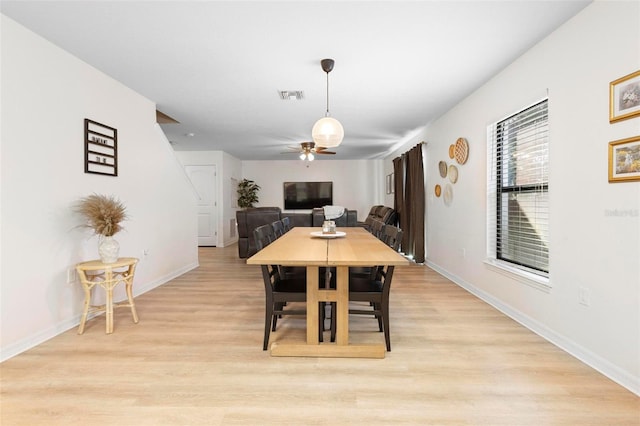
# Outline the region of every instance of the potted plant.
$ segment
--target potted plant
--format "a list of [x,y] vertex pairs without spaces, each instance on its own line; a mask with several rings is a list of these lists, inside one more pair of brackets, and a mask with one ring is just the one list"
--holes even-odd
[[239,182],[237,190],[238,198],[238,206],[242,208],[250,208],[254,207],[254,203],[258,203],[259,199],[257,194],[261,187],[253,181],[248,179],[244,179]]
[[109,196],[93,194],[79,200],[76,210],[87,220],[83,226],[92,229],[95,234],[99,236],[99,246],[98,250],[103,263],[113,263],[117,261],[119,250],[119,243],[112,237],[117,233],[123,229],[121,223],[127,218],[125,206],[113,196]]

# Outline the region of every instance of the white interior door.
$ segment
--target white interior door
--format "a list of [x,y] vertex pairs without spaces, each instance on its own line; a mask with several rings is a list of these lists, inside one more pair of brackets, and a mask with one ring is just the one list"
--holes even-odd
[[185,170],[197,193],[199,198],[198,205],[198,246],[217,246],[217,218],[216,211],[217,207],[215,187],[216,188],[216,165],[186,165]]

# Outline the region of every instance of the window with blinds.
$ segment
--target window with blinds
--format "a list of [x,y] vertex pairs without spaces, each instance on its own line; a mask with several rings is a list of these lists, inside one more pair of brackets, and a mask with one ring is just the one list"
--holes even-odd
[[549,271],[549,253],[548,249],[549,233],[548,165],[549,153],[548,103],[546,99],[490,126],[488,130],[488,158],[490,162],[488,169],[488,254],[490,259],[505,262],[514,267],[546,277]]

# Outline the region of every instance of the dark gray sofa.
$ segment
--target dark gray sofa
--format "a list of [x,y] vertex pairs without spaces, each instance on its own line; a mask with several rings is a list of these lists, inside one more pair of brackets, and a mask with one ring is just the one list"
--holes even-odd
[[[259,207],[237,211],[236,216],[238,235],[238,253],[240,258],[247,258],[256,253],[255,243],[253,237],[253,230],[257,227],[266,224],[270,224],[285,217],[289,217],[291,222],[291,227],[321,227],[325,219],[323,208],[317,208],[308,213],[296,213],[282,212],[279,207]],[[357,211],[353,210],[345,209],[344,215],[334,220],[337,227],[352,227],[358,225],[357,218]]]
[[363,226],[369,228],[373,221],[380,221],[388,225],[395,225],[397,220],[397,212],[393,208],[381,205],[377,205],[372,207],[364,222],[358,222],[358,226]]

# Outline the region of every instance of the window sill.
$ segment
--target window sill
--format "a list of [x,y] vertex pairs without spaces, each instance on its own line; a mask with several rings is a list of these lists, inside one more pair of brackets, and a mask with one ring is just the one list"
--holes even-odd
[[488,259],[484,263],[492,270],[513,279],[537,289],[545,292],[550,293],[552,287],[549,278],[537,275],[512,266],[507,263],[498,260]]

